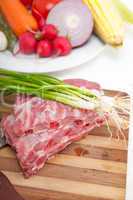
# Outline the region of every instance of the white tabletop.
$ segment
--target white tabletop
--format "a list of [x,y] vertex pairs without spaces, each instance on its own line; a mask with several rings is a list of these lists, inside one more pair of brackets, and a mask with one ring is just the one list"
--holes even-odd
[[[76,68],[58,73],[53,74],[63,79],[68,78],[83,78],[88,80],[97,82],[101,84],[103,88],[105,88],[117,90],[117,89],[121,90],[125,90],[131,94],[132,96],[133,92],[133,29],[132,27],[128,27],[128,32],[126,36],[126,40],[124,45],[123,48],[117,49],[113,49],[109,47],[106,47],[106,49],[92,61]],[[130,136],[129,153],[128,166],[127,185],[126,200],[133,200],[133,193],[132,189],[133,185],[133,127],[131,127],[130,132]],[[132,118],[132,123],[130,124],[133,124],[133,120]]]

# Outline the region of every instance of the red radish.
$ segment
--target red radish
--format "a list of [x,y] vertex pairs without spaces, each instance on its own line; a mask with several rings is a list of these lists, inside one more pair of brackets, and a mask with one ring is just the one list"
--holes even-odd
[[39,11],[37,9],[33,8],[32,11],[33,16],[36,18],[38,25],[39,29],[42,30],[45,25],[45,23],[46,23],[44,18],[40,12],[39,14]]
[[51,24],[48,24],[44,25],[41,31],[37,31],[35,35],[35,38],[38,40],[47,39],[51,41],[55,39],[57,36],[58,32],[55,26]]
[[27,32],[23,34],[19,37],[19,46],[20,52],[22,52],[24,54],[31,54],[35,52],[36,51],[37,43],[36,38],[35,40],[34,34],[30,32]]
[[55,54],[60,56],[64,56],[69,54],[71,52],[72,48],[71,44],[67,38],[62,36],[58,36],[53,42],[53,46]]
[[30,7],[32,4],[33,0],[21,0],[21,1],[25,6]]
[[51,56],[53,51],[52,50],[52,45],[50,41],[48,40],[42,40],[38,42],[37,49],[37,53],[39,57],[50,57]]
[[42,30],[42,36],[47,39],[50,40],[54,40],[57,36],[58,32],[55,26],[51,24],[48,24],[44,26]]

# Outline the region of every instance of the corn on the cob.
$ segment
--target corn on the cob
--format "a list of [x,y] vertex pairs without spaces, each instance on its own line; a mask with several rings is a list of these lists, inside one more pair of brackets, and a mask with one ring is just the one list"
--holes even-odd
[[111,0],[83,0],[87,5],[90,10],[91,11],[94,18],[95,26],[95,32],[104,42],[109,44],[113,46],[120,46],[123,44],[124,38],[124,22],[119,14],[119,13],[113,4]]

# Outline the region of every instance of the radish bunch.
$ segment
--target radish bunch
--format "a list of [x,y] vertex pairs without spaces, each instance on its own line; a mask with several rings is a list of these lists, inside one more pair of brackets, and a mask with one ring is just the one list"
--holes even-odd
[[27,55],[35,53],[40,57],[44,57],[59,56],[65,56],[69,54],[71,52],[72,48],[70,41],[66,37],[62,36],[58,36],[58,32],[55,26],[51,24],[44,24],[43,27],[40,28],[40,31],[34,33],[29,31],[23,34],[19,37],[19,51],[22,53]]

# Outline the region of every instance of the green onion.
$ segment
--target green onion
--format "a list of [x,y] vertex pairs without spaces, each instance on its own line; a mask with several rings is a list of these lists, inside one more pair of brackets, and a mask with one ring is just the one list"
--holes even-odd
[[78,108],[82,108],[86,109],[95,108],[97,104],[98,98],[93,92],[87,89],[83,89],[67,84],[60,80],[52,76],[45,74],[39,74],[29,73],[31,74],[24,73],[20,73],[13,71],[11,71],[0,69],[0,92],[4,91],[4,94],[9,93],[16,93],[32,95],[40,97],[47,100],[52,100],[69,105],[70,106]]

